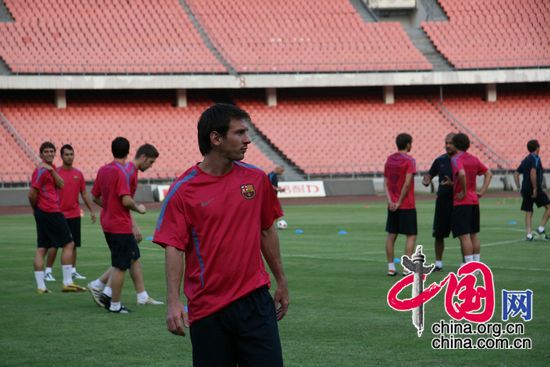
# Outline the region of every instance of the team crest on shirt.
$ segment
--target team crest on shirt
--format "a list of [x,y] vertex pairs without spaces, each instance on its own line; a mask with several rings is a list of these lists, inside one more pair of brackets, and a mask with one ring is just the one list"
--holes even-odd
[[244,198],[248,200],[252,199],[255,196],[256,192],[253,184],[244,184],[240,186],[241,188],[241,193]]
[[73,180],[77,180],[80,178],[78,177],[80,176],[76,175],[72,177],[75,179]]

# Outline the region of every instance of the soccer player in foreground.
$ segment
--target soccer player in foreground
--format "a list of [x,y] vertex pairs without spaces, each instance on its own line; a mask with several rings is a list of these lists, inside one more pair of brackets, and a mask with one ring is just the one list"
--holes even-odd
[[527,144],[528,154],[514,173],[514,177],[517,189],[520,189],[519,176],[521,173],[523,177],[521,188],[521,193],[522,199],[521,210],[525,212],[525,223],[527,232],[526,241],[533,241],[534,237],[532,231],[532,227],[533,207],[535,203],[539,207],[545,207],[545,211],[538,226],[537,231],[539,238],[550,241],[550,237],[545,234],[545,226],[550,217],[550,201],[542,187],[543,173],[543,169],[540,157],[540,143],[536,140],[530,140]]
[[[478,236],[480,229],[480,219],[479,200],[486,192],[489,186],[492,176],[491,171],[476,157],[467,152],[470,146],[470,141],[467,135],[460,133],[452,137],[452,144],[451,149],[453,156],[451,161],[452,165],[454,186],[452,219],[451,226],[454,238],[458,237],[462,248],[465,263],[473,261],[480,261],[480,242]],[[483,175],[484,177],[481,189],[477,192],[476,180],[478,175]]]
[[[152,144],[144,144],[138,148],[133,161],[126,163],[125,167],[126,173],[129,177],[130,191],[133,199],[137,190],[138,182],[138,171],[144,172],[152,167],[159,155],[157,150]],[[136,292],[137,302],[138,305],[160,305],[165,303],[156,300],[149,296],[148,292],[145,290],[143,274],[141,265],[139,245],[130,268],[130,275],[133,281]],[[88,284],[88,288],[91,293],[94,300],[98,306],[105,308],[109,308],[112,295],[112,289],[109,283],[109,278],[112,270],[111,266],[108,270],[97,279]],[[132,217],[132,231],[138,245],[142,240],[142,234],[134,219]]]
[[424,177],[422,182],[424,186],[429,186],[433,178],[437,176],[439,184],[438,188],[436,201],[432,235],[435,240],[434,244],[436,258],[435,271],[442,271],[443,265],[444,239],[450,236],[451,228],[451,221],[453,205],[453,188],[452,175],[451,158],[454,152],[451,146],[454,133],[450,133],[445,138],[445,147],[446,153],[441,155],[435,159],[429,171]]
[[[283,366],[282,353],[277,322],[286,315],[289,304],[289,294],[280,254],[279,240],[274,224],[275,219],[283,214],[274,190],[265,173],[255,167],[241,162],[250,143],[246,122],[250,118],[246,112],[231,105],[217,104],[204,111],[198,122],[198,141],[203,160],[186,171],[171,187],[160,212],[153,241],[165,248],[168,306],[166,319],[168,330],[177,335],[184,335],[184,325],[190,324],[194,366]],[[264,267],[262,254],[278,283],[273,298],[269,292],[270,278]],[[180,298],[182,280],[188,303],[188,315]]]
[[95,203],[102,207],[100,218],[102,228],[111,253],[111,264],[110,279],[112,291],[112,295],[108,309],[109,312],[118,313],[128,313],[129,311],[121,302],[121,294],[126,270],[131,268],[132,262],[139,258],[139,251],[136,240],[132,231],[132,221],[130,210],[143,214],[146,212],[144,205],[136,203],[131,196],[130,183],[125,167],[126,160],[130,147],[128,140],[122,137],[117,137],[112,142],[111,150],[115,160],[99,169],[92,191],[93,199]]
[[[57,168],[57,172],[64,182],[63,188],[58,191],[60,200],[60,208],[66,219],[74,241],[75,247],[73,252],[72,275],[72,279],[87,279],[76,271],[77,252],[77,248],[81,247],[81,215],[79,203],[79,193],[90,213],[92,223],[96,222],[96,216],[93,210],[91,201],[86,190],[85,180],[81,171],[73,167],[74,157],[74,150],[71,145],[67,144],[61,147],[60,154],[63,163],[61,167]],[[48,250],[47,263],[45,277],[45,281],[56,281],[52,274],[52,266],[55,260],[57,252],[57,248],[53,247]]]
[[[396,137],[396,143],[398,151],[388,157],[384,167],[384,186],[388,204],[386,231],[388,234],[386,242],[386,252],[388,264],[388,276],[393,276],[397,275],[394,260],[394,248],[396,239],[399,233],[406,236],[405,254],[411,257],[415,243],[417,234],[417,215],[415,206],[414,187],[414,179],[413,177],[416,172],[416,164],[414,158],[408,154],[412,148],[412,136],[403,132]],[[408,271],[404,270],[403,275],[407,275]]]
[[64,182],[53,165],[56,149],[52,142],[44,142],[39,150],[42,161],[32,174],[32,181],[28,196],[30,204],[33,209],[37,232],[37,248],[34,260],[34,270],[38,294],[51,293],[45,286],[44,275],[44,258],[49,247],[62,247],[61,259],[63,278],[63,292],[79,292],[87,290],[73,283],[72,276],[72,268],[74,244],[72,236],[66,220],[61,211],[59,203],[58,189],[63,188]]

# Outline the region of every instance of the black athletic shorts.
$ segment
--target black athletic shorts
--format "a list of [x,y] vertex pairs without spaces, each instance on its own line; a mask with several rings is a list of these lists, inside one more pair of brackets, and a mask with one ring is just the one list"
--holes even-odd
[[133,234],[116,234],[104,232],[105,238],[111,252],[111,266],[112,266],[121,270],[126,270],[130,268],[133,261],[140,259],[140,252]]
[[434,218],[432,236],[437,239],[441,239],[449,237],[451,231],[451,227],[453,204],[453,197],[445,198],[437,197],[436,201]]
[[244,297],[235,301],[220,311],[192,323],[190,329],[194,367],[243,366],[283,367],[282,352],[277,323],[274,301],[265,285]]
[[81,245],[81,220],[80,216],[75,218],[67,218],[66,220],[74,241],[76,247],[80,247]]
[[416,209],[399,209],[393,212],[388,209],[387,214],[386,232],[395,234],[416,235],[417,233],[417,214]]
[[529,212],[533,212],[533,208],[534,204],[536,204],[538,208],[549,205],[550,204],[550,200],[547,195],[543,190],[538,190],[538,193],[536,198],[535,199],[531,198],[531,194],[523,194],[522,192],[522,198],[523,198],[521,206],[521,210],[524,211]]
[[478,233],[480,230],[480,214],[479,205],[460,205],[453,207],[452,216],[452,229],[453,237],[455,238],[462,235],[469,234]]
[[36,207],[34,211],[34,216],[36,224],[37,234],[37,247],[42,248],[46,248],[53,247],[58,248],[63,247],[72,241],[72,236],[66,220],[61,212],[54,212],[52,213],[43,211]]

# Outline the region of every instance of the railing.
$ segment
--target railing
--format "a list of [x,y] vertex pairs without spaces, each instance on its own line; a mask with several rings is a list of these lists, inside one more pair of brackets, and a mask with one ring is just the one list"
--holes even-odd
[[1,111],[0,113],[0,124],[7,130],[9,134],[13,136],[15,140],[18,145],[23,151],[28,158],[35,164],[40,163],[40,159],[29,146],[25,140],[23,139],[15,128],[9,121]]

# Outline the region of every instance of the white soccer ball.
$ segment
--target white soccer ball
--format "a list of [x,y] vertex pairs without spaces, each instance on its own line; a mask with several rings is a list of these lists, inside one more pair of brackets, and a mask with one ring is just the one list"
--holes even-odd
[[283,219],[282,219],[278,221],[276,225],[277,225],[277,228],[283,230],[288,228],[288,223]]

